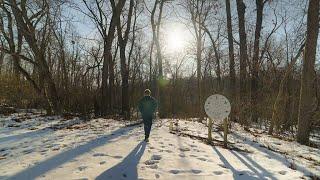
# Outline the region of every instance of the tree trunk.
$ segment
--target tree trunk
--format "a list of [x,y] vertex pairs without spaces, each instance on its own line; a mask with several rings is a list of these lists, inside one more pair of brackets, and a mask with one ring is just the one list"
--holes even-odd
[[1,51],[0,54],[0,76],[2,72],[2,68],[4,59],[4,52]]
[[243,125],[247,126],[248,122],[245,115],[245,111],[247,110],[248,106],[246,89],[247,85],[246,81],[247,77],[247,69],[246,71],[248,58],[247,49],[247,44],[245,26],[245,11],[246,7],[243,1],[244,0],[237,0],[237,7],[239,26],[240,47],[240,109],[240,123]]
[[118,38],[120,50],[120,61],[121,79],[122,85],[121,83],[122,91],[121,101],[122,107],[122,114],[126,120],[130,117],[129,104],[129,79],[128,81],[129,75],[129,62],[127,62],[126,53],[126,48],[128,40],[130,30],[131,26],[131,21],[133,13],[134,1],[130,0],[130,4],[129,11],[127,17],[127,24],[124,35],[122,35],[122,28],[120,20],[120,16],[118,16],[117,26]]
[[[229,87],[231,90],[231,103],[234,105],[235,105],[236,97],[236,84],[235,71],[234,52],[233,41],[232,26],[231,11],[230,4],[230,0],[226,0],[226,4],[227,22],[228,38],[229,56],[229,76],[230,80],[229,83]],[[234,106],[233,107],[230,116],[230,120],[233,121],[235,121],[234,108]]]
[[97,103],[98,105],[100,104],[101,106],[101,108],[97,108],[100,110],[99,114],[104,115],[105,115],[108,108],[109,100],[110,95],[108,91],[108,87],[109,71],[109,59],[113,59],[111,58],[113,57],[108,57],[108,55],[110,56],[111,52],[108,52],[106,45],[104,45],[103,56],[103,62],[102,73],[101,90],[101,94],[102,98],[101,99],[101,103]]
[[[153,35],[153,40],[155,44],[157,52],[158,68],[158,77],[157,81],[158,101],[159,107],[158,105],[159,113],[159,117],[164,117],[165,115],[163,103],[164,98],[163,97],[163,84],[164,80],[162,64],[162,57],[161,48],[159,40],[160,32],[160,26],[162,17],[162,13],[164,1],[162,0],[156,0],[152,11],[151,14],[151,23]],[[155,14],[156,10],[158,3],[159,5],[159,13],[157,22],[155,22]]]
[[284,115],[284,111],[283,109],[285,105],[286,99],[284,96],[284,86],[288,80],[289,77],[292,71],[294,65],[300,56],[304,48],[305,44],[303,43],[299,49],[297,55],[293,58],[288,66],[284,76],[281,81],[279,87],[278,95],[277,96],[273,107],[273,111],[272,115],[271,124],[268,131],[268,134],[271,135],[273,134],[274,127],[277,123],[278,122],[282,121],[282,119]]
[[109,70],[108,68],[109,74],[109,90],[108,88],[109,96],[109,100],[108,105],[109,109],[108,114],[110,114],[112,113],[114,109],[115,93],[114,85],[115,79],[115,71],[114,67],[115,63],[115,59],[113,58],[112,57],[112,53],[110,49],[110,56],[109,54],[110,59],[109,59],[110,61],[108,65],[110,66],[108,66]]
[[197,84],[198,104],[197,103],[198,109],[197,114],[200,119],[201,119],[202,113],[202,96],[201,79],[201,52],[202,46],[201,35],[201,31],[200,27],[198,31],[199,36],[197,38],[196,58],[197,60]]
[[45,59],[46,59],[44,53],[45,53],[44,50],[43,51],[39,51],[40,54],[37,56],[35,57],[39,59],[37,60],[40,66],[40,70],[43,78],[45,79],[45,83],[47,84],[46,91],[46,95],[48,99],[50,107],[53,111],[52,113],[54,114],[58,114],[62,113],[60,97],[59,96],[56,87],[56,85],[49,70],[49,68]]
[[[208,35],[211,41],[214,52],[215,57],[216,61],[216,72],[218,84],[218,92],[222,92],[223,88],[222,86],[221,73],[221,68],[220,57],[216,43],[217,40],[218,42],[218,39],[215,41],[212,36],[212,35],[205,25],[202,25],[204,30]],[[200,44],[201,45],[201,41]],[[201,48],[201,46],[199,47]],[[201,57],[201,54],[200,55]]]
[[[129,79],[128,81],[129,76],[129,72],[126,61],[125,52],[126,54],[125,49],[126,45],[119,43],[120,45],[120,49],[121,73],[121,82],[122,80],[121,89],[122,97],[121,101],[122,107],[122,113],[124,116],[124,118],[128,118],[129,116]],[[119,34],[118,36],[120,37]]]
[[[30,19],[24,17],[28,17],[27,11],[23,10],[27,8],[25,0],[21,2],[19,7],[17,1],[13,0],[11,5],[11,9],[14,15],[16,22],[19,35],[23,36],[28,45],[35,56],[35,61],[38,65],[37,69],[38,71],[40,83],[42,79],[45,85],[46,83],[48,87],[44,86],[46,94],[46,96],[50,106],[49,113],[53,112],[54,114],[59,114],[62,112],[60,99],[57,92],[55,83],[52,77],[52,73],[50,71],[46,58],[45,54],[47,46],[49,40],[47,38],[37,39],[36,33],[36,29],[30,21]],[[49,36],[51,31],[45,28],[44,32],[44,37]],[[49,14],[45,14],[45,22],[44,26],[48,26],[48,18]],[[40,89],[42,89],[40,84]]]
[[315,63],[316,51],[317,43],[319,28],[319,0],[310,0],[309,3],[307,22],[307,29],[306,46],[303,59],[303,67],[301,80],[300,101],[299,109],[298,124],[297,141],[302,144],[309,144],[309,137],[311,129],[311,124],[312,126],[314,112],[317,105],[316,92],[316,82],[315,67],[314,69]]
[[256,0],[256,6],[257,10],[256,19],[255,36],[254,43],[254,53],[252,61],[252,70],[251,89],[251,111],[252,121],[254,122],[258,122],[258,110],[257,106],[258,98],[258,94],[259,66],[260,42],[260,38],[262,26],[263,14],[264,3],[263,0]]
[[119,0],[116,6],[114,1],[111,1],[112,7],[112,16],[108,31],[108,33],[104,35],[104,55],[102,75],[102,81],[101,92],[102,96],[101,100],[102,102],[100,103],[102,107],[101,110],[101,115],[105,115],[112,112],[113,107],[114,89],[114,77],[115,79],[114,70],[114,61],[112,57],[112,45],[114,40],[115,34],[115,30],[116,26],[118,23],[119,17],[121,14],[121,12],[125,3],[125,0]]
[[150,50],[149,65],[149,87],[153,86],[152,85],[152,61],[153,51],[154,41],[152,41],[151,44]]

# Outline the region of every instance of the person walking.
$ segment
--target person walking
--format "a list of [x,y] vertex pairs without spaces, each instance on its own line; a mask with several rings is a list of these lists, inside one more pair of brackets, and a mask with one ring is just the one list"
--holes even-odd
[[145,139],[146,142],[150,141],[148,139],[150,134],[152,123],[153,117],[154,119],[154,114],[156,110],[157,106],[157,101],[151,96],[151,92],[149,89],[145,89],[147,90],[144,90],[144,97],[141,98],[138,103],[138,108],[142,116],[143,121],[144,125]]

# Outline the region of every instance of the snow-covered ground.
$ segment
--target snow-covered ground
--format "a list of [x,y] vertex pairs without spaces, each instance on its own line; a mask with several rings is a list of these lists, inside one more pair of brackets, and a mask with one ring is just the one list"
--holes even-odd
[[[83,121],[78,118],[65,119],[57,116],[53,117],[48,117],[33,113],[21,113],[0,118],[0,179],[117,179],[202,179],[310,179],[310,175],[320,176],[320,151],[317,149],[270,137],[262,133],[255,135],[246,132],[235,124],[229,137],[232,146],[237,147],[243,151],[225,149],[221,147],[208,145],[199,140],[190,138],[184,134],[206,137],[207,129],[203,124],[184,120],[180,120],[175,135],[169,132],[169,120],[157,121],[153,127],[149,143],[142,142],[144,135],[142,125],[126,126],[127,122],[108,119],[93,119],[89,121]],[[220,132],[216,132],[214,127],[213,138],[221,139]]]

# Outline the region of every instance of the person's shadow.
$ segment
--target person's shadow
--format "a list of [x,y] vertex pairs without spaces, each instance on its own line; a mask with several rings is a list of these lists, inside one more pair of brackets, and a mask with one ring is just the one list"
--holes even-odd
[[98,176],[97,175],[96,180],[100,180],[113,179],[117,180],[122,179],[127,179],[134,180],[138,179],[137,166],[145,150],[146,144],[146,142],[142,141],[124,158],[122,162],[121,162],[109,169],[105,171]]

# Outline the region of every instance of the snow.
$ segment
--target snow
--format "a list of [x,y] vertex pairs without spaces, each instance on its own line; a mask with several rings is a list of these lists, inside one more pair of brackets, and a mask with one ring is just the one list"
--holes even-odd
[[[232,126],[232,132],[228,137],[231,145],[239,148],[241,151],[226,149],[219,146],[208,145],[199,140],[177,134],[188,134],[205,137],[207,132],[205,125],[194,121],[180,120],[175,128],[178,133],[174,134],[169,132],[169,125],[171,120],[166,119],[155,122],[151,134],[149,143],[143,142],[144,134],[142,125],[126,126],[128,122],[101,118],[85,121],[76,117],[67,120],[59,116],[48,117],[38,113],[21,112],[5,117],[0,117],[0,179],[129,179],[237,179],[311,179],[311,176],[320,176],[320,150],[310,147],[268,136],[264,133],[253,135],[242,130],[240,126],[236,124]],[[213,128],[213,138],[222,140],[221,132],[217,131],[217,126]],[[14,120],[22,117],[26,118],[19,123]]]

